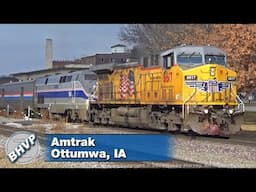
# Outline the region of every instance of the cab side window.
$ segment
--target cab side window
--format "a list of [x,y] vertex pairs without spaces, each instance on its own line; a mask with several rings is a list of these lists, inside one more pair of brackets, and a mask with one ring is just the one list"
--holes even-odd
[[170,54],[164,56],[163,59],[163,65],[164,69],[170,69],[174,64],[174,53],[170,53]]

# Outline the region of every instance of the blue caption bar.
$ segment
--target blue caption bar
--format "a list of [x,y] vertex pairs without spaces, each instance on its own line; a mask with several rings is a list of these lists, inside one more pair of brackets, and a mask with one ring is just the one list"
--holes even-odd
[[172,146],[172,139],[170,135],[160,134],[141,134],[137,135],[131,134],[120,135],[114,134],[103,134],[105,135],[93,134],[88,135],[86,134],[47,134],[46,153],[46,160],[49,161],[117,161],[166,161],[171,160]]

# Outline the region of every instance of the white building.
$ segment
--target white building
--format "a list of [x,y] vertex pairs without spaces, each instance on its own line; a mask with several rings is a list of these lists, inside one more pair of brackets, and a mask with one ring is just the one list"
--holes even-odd
[[111,46],[111,49],[112,53],[123,53],[127,52],[127,47],[126,46],[121,44],[119,44]]

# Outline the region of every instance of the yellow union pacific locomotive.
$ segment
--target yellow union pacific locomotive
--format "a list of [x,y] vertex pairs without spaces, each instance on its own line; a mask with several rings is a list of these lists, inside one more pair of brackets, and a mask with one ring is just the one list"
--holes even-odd
[[139,128],[160,129],[170,131],[177,131],[184,132],[193,131],[199,134],[213,135],[228,134],[234,134],[240,130],[242,116],[244,112],[244,104],[237,95],[235,82],[236,80],[236,72],[228,68],[226,61],[226,54],[218,48],[211,46],[181,46],[166,51],[161,54],[161,65],[156,67],[151,67],[145,68],[139,63],[111,64],[99,66],[93,69],[97,74],[97,100],[91,103],[89,115],[91,122],[103,124],[118,125],[134,128]]

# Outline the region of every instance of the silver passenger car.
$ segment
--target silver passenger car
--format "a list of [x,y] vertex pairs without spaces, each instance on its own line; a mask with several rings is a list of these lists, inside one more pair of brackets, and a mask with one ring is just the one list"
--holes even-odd
[[34,80],[30,81],[28,81],[12,82],[0,84],[0,107],[1,111],[5,111],[11,113],[16,112],[20,114],[24,113],[28,108],[28,107],[32,109],[34,106]]

